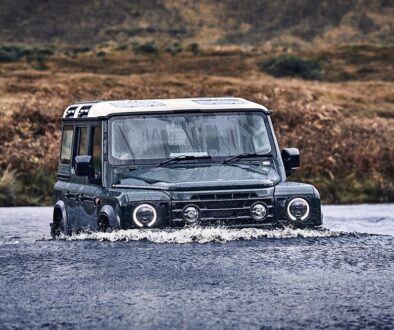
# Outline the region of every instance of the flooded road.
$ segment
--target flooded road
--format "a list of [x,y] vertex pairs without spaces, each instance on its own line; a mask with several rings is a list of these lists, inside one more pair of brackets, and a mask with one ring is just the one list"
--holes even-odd
[[333,328],[359,329],[364,328],[392,329],[394,325],[394,204],[380,205],[328,206],[323,208],[325,227],[329,230],[275,230],[249,229],[197,228],[174,231],[154,230],[140,231],[134,230],[103,234],[78,235],[68,239],[49,241],[49,226],[52,210],[48,208],[0,208],[0,329],[33,328],[47,329],[102,328],[124,329],[181,328],[233,329],[310,328],[314,329]]

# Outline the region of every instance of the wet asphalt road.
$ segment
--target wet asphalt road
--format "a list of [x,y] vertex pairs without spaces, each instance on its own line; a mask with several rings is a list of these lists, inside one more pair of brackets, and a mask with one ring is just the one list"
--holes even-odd
[[195,230],[172,232],[160,231],[111,233],[103,236],[81,235],[69,240],[48,241],[49,222],[51,215],[51,208],[22,208],[0,209],[0,329],[102,329],[151,329],[155,328],[240,329],[300,328],[321,329],[333,328],[354,329],[394,329],[394,205],[330,206],[324,208],[326,226],[331,232],[303,231],[247,231],[219,229]]

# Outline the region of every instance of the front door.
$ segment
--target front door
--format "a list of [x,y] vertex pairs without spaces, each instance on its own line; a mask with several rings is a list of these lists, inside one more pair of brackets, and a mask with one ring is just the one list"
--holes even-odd
[[71,163],[70,184],[65,195],[67,199],[67,204],[69,209],[69,213],[71,228],[73,231],[77,231],[89,229],[89,222],[83,214],[82,209],[82,205],[83,201],[81,199],[85,185],[88,183],[88,179],[85,177],[76,176],[75,171],[75,157],[79,155],[85,155],[87,151],[88,142],[87,129],[87,124],[78,124],[75,128],[75,135],[74,142],[73,155]]

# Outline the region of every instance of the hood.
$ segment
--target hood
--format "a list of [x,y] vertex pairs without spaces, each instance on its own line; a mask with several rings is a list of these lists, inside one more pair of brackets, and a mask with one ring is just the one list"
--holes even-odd
[[256,188],[271,187],[275,185],[280,181],[280,177],[274,169],[269,167],[261,167],[250,165],[239,164],[235,165],[225,164],[211,164],[213,165],[195,166],[174,166],[141,168],[125,174],[124,177],[119,180],[115,186],[129,187],[142,187],[167,190],[191,190],[233,188]]

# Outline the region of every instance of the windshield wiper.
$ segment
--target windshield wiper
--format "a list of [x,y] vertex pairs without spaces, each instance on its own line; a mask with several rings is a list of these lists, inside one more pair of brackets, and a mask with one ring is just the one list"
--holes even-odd
[[238,160],[243,158],[254,157],[263,157],[272,158],[273,156],[274,155],[270,154],[252,153],[240,153],[242,154],[235,155],[228,158],[227,158],[220,163],[223,164],[224,164],[229,162]]
[[159,167],[164,166],[170,163],[178,162],[182,160],[186,160],[203,159],[211,159],[211,156],[208,155],[204,156],[183,155],[182,155],[178,155],[178,156],[171,158],[156,165],[156,167]]
[[130,156],[133,158],[135,158],[135,156],[130,145],[128,140],[127,139],[123,130],[119,127],[119,130],[130,153]]

